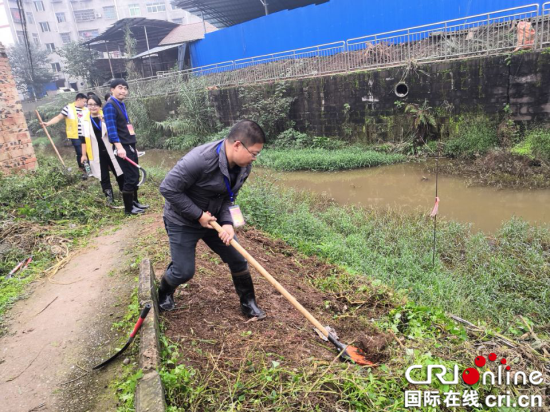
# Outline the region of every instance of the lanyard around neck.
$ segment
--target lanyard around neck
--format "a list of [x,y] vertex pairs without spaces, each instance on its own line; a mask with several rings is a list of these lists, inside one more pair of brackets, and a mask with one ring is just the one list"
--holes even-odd
[[95,122],[94,118],[91,115],[90,118],[92,122],[96,129],[101,130],[101,121],[98,117],[98,120],[99,124]]
[[123,102],[119,102],[116,98],[112,97],[111,99],[116,103],[124,115],[127,121],[127,123],[130,123],[126,108]]

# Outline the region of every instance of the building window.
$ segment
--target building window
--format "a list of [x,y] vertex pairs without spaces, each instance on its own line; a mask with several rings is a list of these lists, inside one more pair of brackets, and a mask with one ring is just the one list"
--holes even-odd
[[21,15],[18,8],[11,8],[11,13],[14,23],[20,23],[22,22]]
[[34,18],[32,12],[26,12],[26,17],[27,23],[32,24],[34,24],[35,23]]
[[17,38],[19,43],[24,44],[25,44],[25,39],[24,32],[22,31],[17,31]]
[[117,19],[115,7],[113,6],[106,6],[108,7],[103,7],[104,17],[106,19]]
[[147,12],[152,13],[156,13],[166,11],[166,7],[164,2],[156,2],[152,3],[147,3],[146,8],[147,6]]
[[95,29],[95,30],[78,31],[79,35],[80,39],[84,40],[88,40],[93,38],[99,35],[99,30]]
[[173,23],[182,24],[183,22],[183,18],[176,18],[172,20]]
[[38,11],[45,11],[45,9],[43,1],[34,1],[35,10]]
[[51,63],[52,70],[55,72],[61,72],[61,68],[59,63]]
[[66,44],[71,42],[71,34],[69,33],[60,33],[60,36],[63,44]]
[[39,35],[37,33],[33,33],[33,43],[34,41],[35,45],[39,45],[40,43]]
[[129,11],[130,17],[132,17],[141,16],[139,4],[131,4],[127,7],[129,7]]
[[50,27],[48,22],[40,22],[40,27],[42,32],[51,32]]
[[57,13],[56,14],[57,22],[60,23],[66,22],[66,17],[64,12],[59,12]]
[[55,44],[53,43],[46,43],[45,45],[47,50],[51,53],[55,52]]
[[75,21],[78,22],[92,21],[95,20],[95,13],[93,9],[87,9],[85,10],[76,10],[74,11]]

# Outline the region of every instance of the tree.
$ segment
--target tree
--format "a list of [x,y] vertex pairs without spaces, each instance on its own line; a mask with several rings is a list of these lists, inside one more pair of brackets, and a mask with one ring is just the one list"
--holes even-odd
[[34,97],[43,95],[44,86],[54,80],[54,74],[47,65],[49,62],[48,56],[49,52],[46,50],[42,50],[31,44],[29,49],[31,58],[29,60],[29,54],[24,44],[20,43],[8,49],[7,53],[18,90],[24,94],[30,93]]
[[101,79],[101,73],[94,61],[99,58],[99,54],[96,50],[89,49],[77,42],[72,42],[67,44],[57,51],[57,52],[62,59],[65,73],[72,77],[87,79],[90,84],[98,83]]

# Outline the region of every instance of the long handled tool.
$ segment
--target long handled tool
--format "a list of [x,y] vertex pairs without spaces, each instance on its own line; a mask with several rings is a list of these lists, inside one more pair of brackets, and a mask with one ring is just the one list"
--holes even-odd
[[[253,265],[256,270],[273,286],[313,325],[340,351],[340,357],[344,360],[352,361],[360,365],[374,366],[374,364],[367,359],[365,353],[359,348],[341,343],[333,333],[328,332],[326,328],[305,308],[270,274],[236,241],[233,238],[230,243],[249,263]],[[224,230],[217,222],[213,221],[209,224],[220,233]]]
[[67,168],[55,145],[45,125],[44,125],[40,115],[38,111],[36,109],[35,111],[36,115],[43,129],[47,136],[57,155],[63,166],[63,167]]
[[112,356],[100,364],[92,368],[95,370],[100,368],[108,364],[115,359],[127,349],[133,341],[143,322],[149,312],[151,308],[151,304],[147,303],[144,307],[141,312],[140,317],[136,323],[132,332],[128,340],[124,346],[117,352]]

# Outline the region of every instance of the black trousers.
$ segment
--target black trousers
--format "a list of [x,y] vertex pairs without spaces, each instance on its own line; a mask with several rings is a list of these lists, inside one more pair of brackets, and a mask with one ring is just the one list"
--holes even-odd
[[[99,154],[101,177],[100,181],[103,192],[104,191],[109,189],[112,190],[112,184],[111,186],[110,176],[109,172],[112,172],[115,177],[120,191],[123,192],[124,178],[124,173],[117,177],[115,168],[107,150],[101,150],[100,148]],[[120,162],[127,162],[121,159],[120,158]]]
[[80,139],[81,138],[77,139],[69,139],[71,142],[75,150],[77,163],[80,169],[84,169],[84,167],[81,161],[82,155],[82,143]]
[[165,279],[171,286],[175,287],[187,282],[194,276],[195,270],[195,252],[197,243],[201,239],[229,266],[231,273],[241,273],[249,268],[247,262],[244,258],[234,247],[225,245],[220,239],[216,230],[204,228],[197,228],[186,226],[181,226],[170,222],[165,219],[164,221],[169,240],[171,257],[172,261],[168,267],[165,274]]
[[[120,159],[119,164],[124,174],[124,181],[122,189],[123,193],[134,193],[138,189],[139,177],[139,169],[124,159]],[[134,144],[123,144],[123,148],[124,148],[126,152],[126,156],[130,159],[135,163],[138,164],[138,157],[137,150]]]

